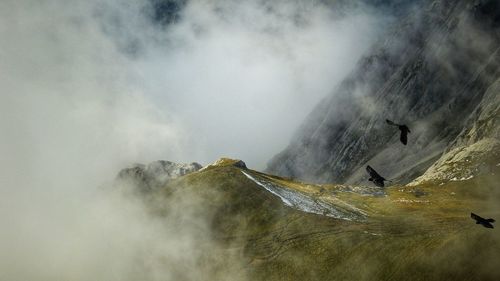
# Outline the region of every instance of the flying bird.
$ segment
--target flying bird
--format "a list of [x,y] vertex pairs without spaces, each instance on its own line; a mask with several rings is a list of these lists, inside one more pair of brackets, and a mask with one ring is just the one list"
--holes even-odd
[[492,224],[493,222],[494,224],[495,220],[491,218],[487,219],[485,219],[473,213],[471,213],[471,218],[475,220],[476,220],[476,224],[480,224],[487,228],[494,228]]
[[386,119],[387,124],[394,126],[397,126],[401,132],[400,136],[400,140],[405,146],[407,143],[407,137],[408,133],[412,133],[406,125],[403,125],[397,124],[390,120]]
[[375,185],[380,187],[384,187],[384,181],[390,181],[388,180],[387,180],[378,174],[372,167],[368,165],[366,168],[366,169],[370,176],[369,181],[372,181]]

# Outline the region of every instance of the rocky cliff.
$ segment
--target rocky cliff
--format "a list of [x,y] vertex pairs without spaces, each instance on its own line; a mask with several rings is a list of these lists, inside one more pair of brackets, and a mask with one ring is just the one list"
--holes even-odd
[[[361,183],[366,179],[364,169],[367,163],[373,166],[383,175],[400,183],[406,183],[420,176],[439,159],[454,148],[468,146],[489,137],[491,144],[498,140],[498,85],[500,58],[500,3],[491,0],[477,1],[421,1],[416,11],[399,19],[359,63],[354,71],[326,98],[315,109],[300,128],[287,148],[269,162],[267,172],[317,182]],[[411,131],[407,147],[399,143],[399,131],[385,123],[385,118],[408,125]],[[479,145],[480,149],[495,149],[495,145]]]
[[130,167],[121,170],[118,174],[116,180],[121,183],[125,182],[134,186],[143,191],[149,191],[165,185],[169,181],[199,170],[203,167],[195,162],[188,164],[183,164],[162,160],[158,160],[147,165],[141,164],[135,164]]

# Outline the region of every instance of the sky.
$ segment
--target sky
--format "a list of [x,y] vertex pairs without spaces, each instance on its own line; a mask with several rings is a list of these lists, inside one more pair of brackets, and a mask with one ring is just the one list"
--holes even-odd
[[[16,118],[28,127],[33,126],[42,130],[52,126],[54,131],[44,130],[44,137],[54,137],[67,146],[81,146],[74,133],[86,136],[86,144],[113,148],[125,164],[162,159],[183,162],[199,162],[205,166],[223,156],[242,159],[251,167],[263,170],[268,160],[287,145],[293,133],[316,104],[333,89],[350,70],[376,37],[380,21],[366,11],[360,9],[339,13],[333,8],[309,1],[277,1],[266,5],[252,1],[192,1],[182,8],[176,21],[166,26],[151,19],[151,6],[145,1],[132,4],[119,0],[78,2],[49,0],[40,2],[22,1],[4,1],[2,12],[2,88],[4,103],[12,112],[6,112],[7,118]],[[31,134],[42,134],[31,129]],[[15,131],[20,131],[20,125],[16,125]]]
[[242,159],[251,167],[262,169],[268,160],[287,145],[293,133],[316,104],[333,89],[336,85],[352,68],[359,57],[375,38],[376,19],[364,14],[355,14],[339,18],[323,7],[303,4],[304,8],[288,3],[280,3],[273,5],[274,12],[269,12],[266,7],[253,3],[225,3],[220,10],[213,11],[213,7],[197,3],[187,7],[180,22],[170,28],[164,36],[175,46],[171,48],[163,46],[153,46],[140,62],[142,75],[152,99],[161,111],[169,112],[188,134],[188,145],[193,154],[189,160],[182,154],[183,161],[200,161],[205,164],[223,156]]
[[[101,264],[112,259],[115,270],[129,269],[137,253],[152,253],[160,245],[155,233],[164,228],[146,216],[139,206],[102,194],[103,187],[113,180],[119,170],[134,163],[147,163],[160,159],[181,162],[197,162],[206,165],[222,157],[240,158],[251,168],[264,169],[267,161],[286,146],[303,119],[323,97],[330,93],[377,37],[384,20],[360,6],[340,11],[315,1],[189,1],[169,25],[152,18],[151,1],[100,0],[78,1],[50,0],[2,0],[0,6],[0,220],[7,225],[0,233],[0,280],[125,280],[123,276],[110,274]],[[69,261],[67,253],[75,253]],[[157,280],[155,276],[143,280]],[[146,243],[143,236],[151,237]]]

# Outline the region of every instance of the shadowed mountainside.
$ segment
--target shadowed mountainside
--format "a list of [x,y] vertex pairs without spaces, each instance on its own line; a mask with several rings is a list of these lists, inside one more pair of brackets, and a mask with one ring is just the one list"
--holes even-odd
[[[360,62],[357,67],[330,96],[320,103],[303,124],[287,148],[269,162],[267,172],[284,176],[316,182],[332,182],[359,183],[364,181],[366,164],[374,165],[380,173],[401,183],[406,183],[421,175],[446,152],[461,144],[468,133],[465,128],[474,128],[474,136],[465,144],[470,145],[485,138],[498,140],[498,133],[489,134],[490,129],[481,125],[489,117],[488,126],[498,128],[498,86],[500,59],[500,4],[496,1],[441,1],[422,1],[419,9],[400,19]],[[407,147],[399,143],[399,131],[384,123],[386,118],[409,126],[411,131]],[[481,146],[486,149],[496,146]]]

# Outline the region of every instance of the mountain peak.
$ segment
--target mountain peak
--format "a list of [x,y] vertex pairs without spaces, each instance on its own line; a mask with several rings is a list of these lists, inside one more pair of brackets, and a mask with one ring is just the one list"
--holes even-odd
[[193,162],[188,164],[182,163],[176,163],[164,160],[157,160],[146,165],[142,164],[135,164],[128,168],[123,169],[118,173],[117,178],[118,181],[125,181],[137,186],[140,190],[145,191],[157,188],[163,186],[169,181],[193,172],[200,170],[202,167],[199,163]]
[[246,163],[243,161],[238,159],[234,159],[222,157],[211,164],[210,164],[206,166],[201,169],[202,170],[211,169],[209,168],[217,167],[232,166],[237,167],[243,169],[247,169]]

